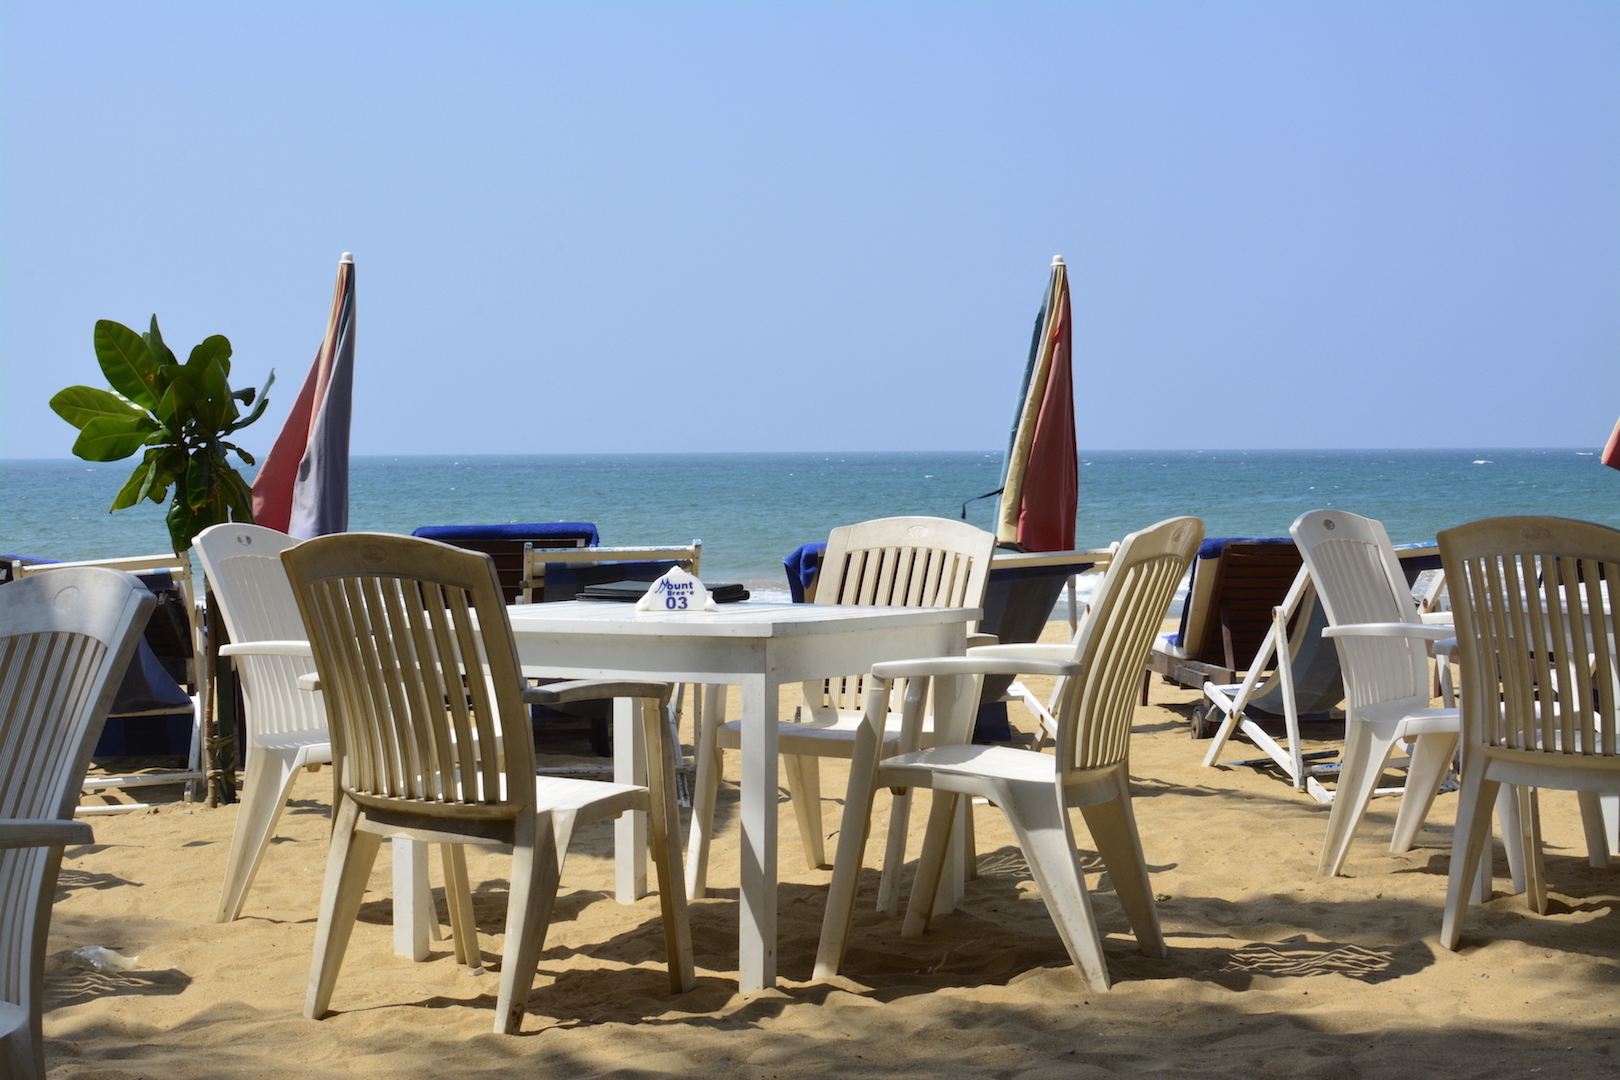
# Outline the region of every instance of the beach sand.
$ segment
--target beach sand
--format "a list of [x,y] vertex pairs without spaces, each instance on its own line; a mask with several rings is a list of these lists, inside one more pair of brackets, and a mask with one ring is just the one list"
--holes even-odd
[[[1115,988],[1086,990],[1072,969],[999,810],[976,806],[980,877],[969,884],[965,906],[913,941],[871,907],[877,873],[867,870],[844,975],[829,984],[809,982],[829,871],[805,869],[790,806],[781,807],[780,988],[753,996],[737,994],[736,755],[730,753],[709,897],[691,908],[699,986],[681,997],[668,993],[656,896],[625,907],[611,899],[611,823],[596,823],[577,836],[520,1037],[491,1034],[509,860],[473,850],[470,859],[486,975],[458,967],[444,941],[423,964],[392,955],[389,853],[382,854],[326,1020],[301,1016],[326,850],[330,771],[303,775],[240,921],[212,922],[236,808],[182,807],[95,819],[96,845],[68,849],[52,926],[45,1028],[51,1076],[98,1080],[134,1078],[503,1076],[768,1078],[930,1076],[1079,1080],[1124,1075],[1321,1078],[1620,1076],[1620,869],[1590,869],[1572,795],[1542,794],[1551,912],[1537,917],[1509,888],[1498,844],[1495,898],[1471,911],[1460,953],[1438,945],[1456,795],[1442,794],[1413,852],[1388,853],[1396,800],[1376,799],[1340,879],[1314,876],[1328,810],[1266,770],[1199,767],[1206,744],[1189,741],[1187,715],[1198,693],[1154,683],[1152,704],[1137,713],[1131,767],[1135,803],[1170,953],[1164,961],[1139,955],[1095,858],[1083,851]],[[69,951],[97,944],[140,958],[133,970],[106,976],[74,968]],[[842,795],[843,768],[825,764],[824,794]],[[827,830],[837,829],[842,800],[827,798]]]

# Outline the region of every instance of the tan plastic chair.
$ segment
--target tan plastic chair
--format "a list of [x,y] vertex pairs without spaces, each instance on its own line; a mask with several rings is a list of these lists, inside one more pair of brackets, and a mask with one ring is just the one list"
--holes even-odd
[[[935,795],[902,935],[920,936],[932,916],[959,797],[984,797],[1005,811],[1036,883],[1077,970],[1089,986],[1106,990],[1109,980],[1099,932],[1079,864],[1067,808],[1079,806],[1143,954],[1158,958],[1166,954],[1130,797],[1128,762],[1129,735],[1142,671],[1154,635],[1204,532],[1201,520],[1185,517],[1168,520],[1124,538],[1070,646],[1000,645],[971,649],[966,657],[884,663],[874,667],[848,791],[814,977],[828,979],[842,967],[875,793],[886,786],[932,788]],[[968,744],[979,678],[991,674],[1041,674],[1068,679],[1059,705],[1056,753]],[[905,692],[903,754],[885,758],[879,754],[879,731],[886,718],[890,683],[901,678],[913,680]],[[937,744],[929,750],[915,747],[929,680],[936,700]]]
[[41,1022],[44,957],[63,846],[92,842],[90,825],[72,820],[88,761],[122,677],[156,601],[131,575],[105,568],[64,569],[0,587],[0,1077],[40,1080],[45,1076]]
[[[994,535],[961,522],[927,517],[896,517],[870,521],[832,530],[816,582],[816,604],[917,607],[982,607],[995,543]],[[861,675],[845,678],[804,683],[800,720],[780,722],[779,748],[807,863],[812,869],[825,863],[818,758],[850,758],[861,719]],[[711,694],[701,715],[702,730],[697,747],[698,766],[689,851],[688,882],[691,895],[700,899],[706,892],[706,872],[722,765],[720,750],[741,748],[741,723],[723,721],[721,694]],[[892,813],[902,838],[909,796],[900,795]],[[893,715],[885,745],[898,749],[899,714]],[[925,729],[923,744],[932,742],[931,730]]]
[[[312,1018],[325,1015],[377,850],[384,836],[453,844],[457,840],[512,848],[513,860],[495,1031],[513,1035],[519,1028],[549,920],[567,843],[575,825],[633,809],[648,812],[651,854],[657,870],[671,988],[679,994],[693,986],[693,966],[673,790],[673,752],[660,715],[668,686],[653,683],[571,682],[526,689],[491,559],[425,539],[361,533],[314,538],[282,554],[309,635],[331,724],[332,745],[340,786],[305,1013]],[[546,776],[537,777],[527,701],[551,704],[593,697],[638,697],[651,761],[647,787]],[[459,847],[450,847],[456,887],[446,887],[459,961],[478,964],[474,919],[462,900],[466,878]]]
[[[1438,533],[1456,624],[1461,675],[1462,743],[1461,785],[1441,939],[1448,949],[1457,949],[1470,897],[1469,890],[1489,834],[1491,806],[1501,784],[1579,792],[1590,851],[1607,853],[1597,801],[1620,794],[1620,657],[1615,649],[1620,613],[1612,609],[1610,592],[1620,579],[1620,530],[1558,518],[1508,517],[1476,522]],[[1544,912],[1546,886],[1539,859],[1527,859],[1529,905]],[[1524,815],[1526,851],[1539,852],[1533,813]]]

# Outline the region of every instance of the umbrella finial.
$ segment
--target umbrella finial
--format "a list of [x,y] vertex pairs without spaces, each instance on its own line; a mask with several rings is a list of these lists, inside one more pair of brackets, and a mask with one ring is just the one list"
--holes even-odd
[[353,263],[353,255],[349,252],[343,252],[340,258],[340,263],[351,264]]
[[1064,265],[1064,258],[1060,255],[1054,255],[1051,265],[1054,267]]

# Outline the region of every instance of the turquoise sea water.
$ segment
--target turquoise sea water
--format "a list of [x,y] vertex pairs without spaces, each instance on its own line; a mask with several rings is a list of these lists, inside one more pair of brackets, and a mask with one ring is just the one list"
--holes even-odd
[[[596,522],[605,544],[704,542],[704,577],[782,591],[781,559],[803,541],[822,539],[836,525],[899,513],[957,517],[963,501],[998,486],[1000,452],[853,453],[487,456],[357,458],[352,462],[351,529],[408,533],[419,525],[579,520]],[[1103,546],[1131,530],[1180,513],[1202,516],[1210,536],[1284,536],[1293,518],[1310,509],[1334,506],[1382,519],[1396,543],[1431,540],[1438,529],[1483,517],[1514,513],[1551,514],[1620,526],[1620,472],[1606,468],[1588,451],[1494,450],[1082,452],[1078,546]],[[67,460],[0,460],[0,551],[68,560],[167,551],[162,509],[150,503],[109,516],[105,509],[132,466]],[[994,498],[970,504],[969,521],[990,526]]]

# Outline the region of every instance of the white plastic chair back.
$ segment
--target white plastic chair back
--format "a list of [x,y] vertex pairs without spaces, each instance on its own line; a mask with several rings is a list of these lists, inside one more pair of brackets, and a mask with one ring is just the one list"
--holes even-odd
[[380,534],[344,534],[306,542],[284,552],[283,560],[307,629],[327,701],[335,763],[343,793],[371,810],[398,806],[413,815],[510,821],[535,803],[534,754],[528,712],[521,699],[522,676],[493,564],[488,556],[428,540]]
[[[193,542],[233,643],[306,640],[306,631],[279,555],[301,541],[283,533],[252,524],[226,523],[210,527],[195,538]],[[313,659],[293,656],[243,655],[232,659],[242,677],[250,733],[255,739],[278,734],[325,732],[327,725],[323,695],[297,689],[298,678],[315,671]]]
[[[128,573],[100,568],[74,568],[43,574],[0,587],[0,819],[68,820],[73,817],[89,758],[120,680],[156,601],[149,591]],[[39,1020],[45,944],[62,851],[60,846],[0,847],[0,1075],[44,1076]]]
[[1064,775],[1112,766],[1126,760],[1132,720],[1149,651],[1183,575],[1204,537],[1203,522],[1194,516],[1169,519],[1124,538],[1074,638],[1074,660],[1084,666],[1081,675],[1068,679],[1060,705],[1056,753]]
[[[929,517],[893,517],[832,529],[815,584],[816,604],[915,607],[982,607],[996,542],[993,534],[961,522]],[[861,710],[862,678],[852,677],[804,684],[805,698],[815,712],[827,709]],[[970,634],[978,623],[967,624]]]
[[[1380,522],[1344,511],[1320,510],[1304,514],[1290,527],[1331,623],[1336,626],[1358,624],[1418,623],[1422,621],[1387,533]],[[1346,688],[1347,704],[1352,712],[1376,704],[1407,701],[1426,706],[1431,697],[1428,654],[1423,640],[1410,637],[1337,637]]]

